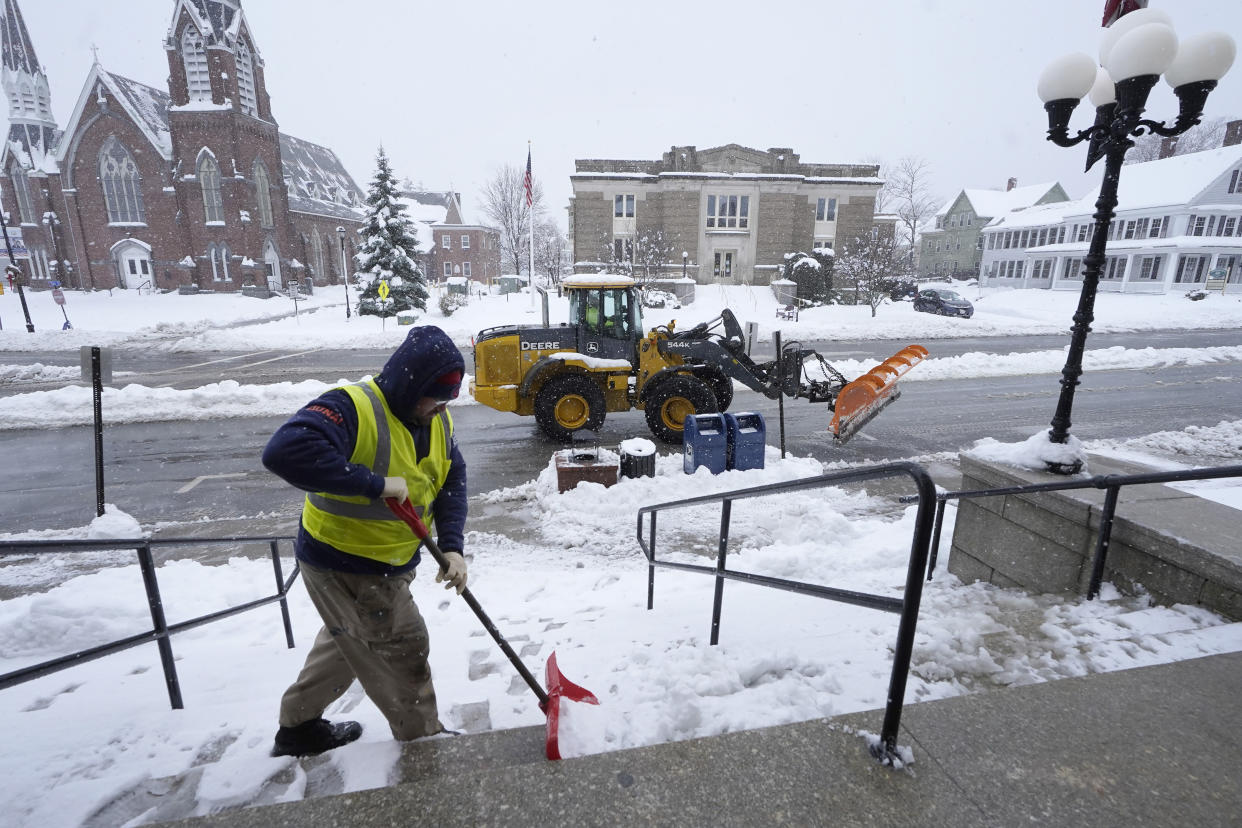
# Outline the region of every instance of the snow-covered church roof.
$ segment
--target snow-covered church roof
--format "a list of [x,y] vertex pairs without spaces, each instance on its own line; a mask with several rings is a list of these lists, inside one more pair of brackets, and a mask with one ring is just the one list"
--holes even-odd
[[280,134],[283,175],[287,188],[290,209],[297,212],[335,217],[354,221],[359,220],[364,213],[362,207],[365,197],[332,149],[282,133]]
[[155,137],[158,146],[167,157],[171,157],[172,146],[168,115],[171,99],[168,92],[104,70],[100,74],[108,80],[114,93],[145,133]]

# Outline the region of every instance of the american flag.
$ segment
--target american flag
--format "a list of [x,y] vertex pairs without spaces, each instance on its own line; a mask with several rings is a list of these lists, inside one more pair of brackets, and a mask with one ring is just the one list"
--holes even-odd
[[526,204],[528,207],[532,206],[533,202],[532,176],[531,155],[529,147],[528,150],[528,157],[526,167],[524,184]]
[[1114,23],[1118,19],[1128,13],[1147,6],[1147,0],[1106,0],[1102,24],[1103,27],[1107,27]]

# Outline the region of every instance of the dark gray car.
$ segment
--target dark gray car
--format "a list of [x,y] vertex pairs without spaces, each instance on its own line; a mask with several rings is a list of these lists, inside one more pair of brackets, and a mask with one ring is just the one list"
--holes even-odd
[[913,306],[916,311],[969,318],[973,315],[973,305],[967,300],[952,290],[937,288],[921,290],[914,299]]

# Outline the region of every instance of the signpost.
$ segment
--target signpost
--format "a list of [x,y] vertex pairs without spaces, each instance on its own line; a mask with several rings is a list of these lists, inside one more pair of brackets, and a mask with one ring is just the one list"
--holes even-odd
[[300,325],[300,320],[298,316],[298,287],[299,281],[291,278],[288,282],[290,296],[294,303],[295,307],[295,321]]
[[68,330],[72,329],[72,325],[68,319],[65,307],[66,300],[59,281],[52,281],[52,296],[55,302],[61,309],[65,320],[61,330]]
[[382,330],[386,329],[386,306],[389,300],[390,290],[387,280],[380,280],[377,290],[381,301],[381,310]]

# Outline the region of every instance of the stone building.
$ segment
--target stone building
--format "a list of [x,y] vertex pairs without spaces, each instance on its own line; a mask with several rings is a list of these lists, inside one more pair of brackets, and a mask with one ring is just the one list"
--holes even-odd
[[279,290],[293,280],[320,285],[341,283],[341,236],[345,236],[345,258],[352,257],[356,230],[362,226],[364,195],[331,149],[279,132],[265,84],[265,66],[239,0],[175,0],[164,43],[169,65],[166,91],[109,72],[96,60],[89,72],[67,126],[60,130],[51,112],[50,91],[16,0],[4,0],[2,82],[10,107],[10,136],[0,152],[0,193],[27,257],[19,262],[35,289],[57,281],[74,288],[240,290],[245,284]]
[[982,229],[994,218],[1015,210],[1042,204],[1068,201],[1068,196],[1060,184],[1055,182],[1019,187],[1016,179],[1010,178],[1006,190],[965,189],[941,207],[935,217],[934,226],[921,232],[918,270],[921,276],[946,276],[966,279],[978,276],[982,257]]
[[568,218],[577,274],[621,267],[648,278],[688,277],[699,283],[769,284],[787,253],[836,246],[872,231],[876,195],[883,183],[875,165],[803,163],[790,148],[772,148],[766,151],[731,144],[699,151],[695,146],[674,147],[659,160],[576,160]]

